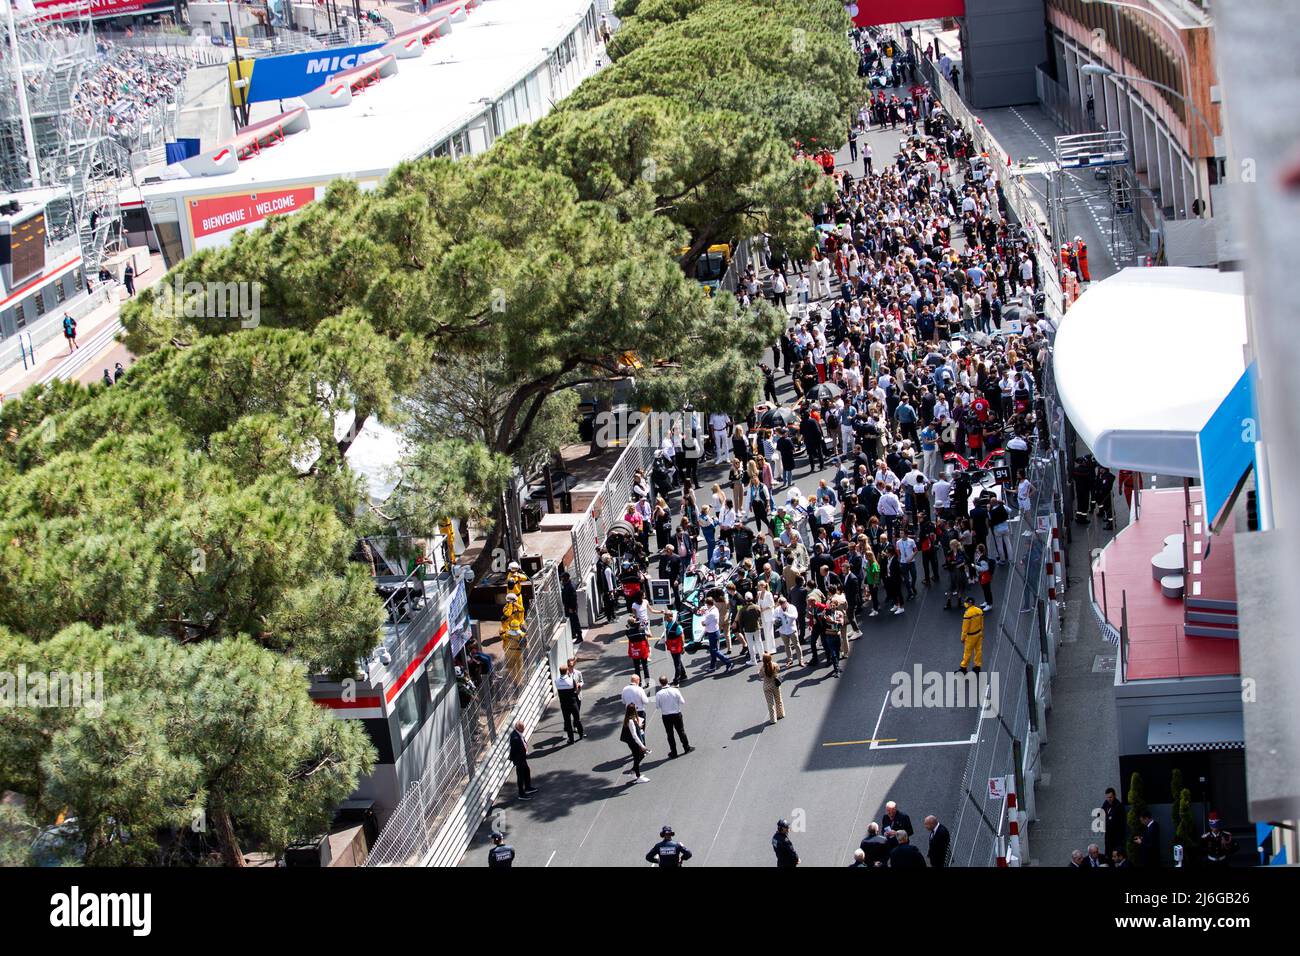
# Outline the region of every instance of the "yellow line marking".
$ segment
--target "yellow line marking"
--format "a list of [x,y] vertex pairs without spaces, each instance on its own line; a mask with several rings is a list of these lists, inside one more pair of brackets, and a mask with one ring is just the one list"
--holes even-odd
[[878,743],[892,743],[897,742],[898,738],[879,738],[872,739],[834,742],[824,742],[821,746],[826,747],[856,745],[868,745]]

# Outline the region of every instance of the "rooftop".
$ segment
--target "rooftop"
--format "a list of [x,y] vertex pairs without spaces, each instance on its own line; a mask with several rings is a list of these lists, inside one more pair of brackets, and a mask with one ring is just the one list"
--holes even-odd
[[[533,71],[585,16],[592,0],[490,0],[452,27],[450,34],[435,41],[421,57],[397,60],[397,72],[360,92],[348,106],[310,110],[310,129],[287,136],[283,141],[243,161],[229,174],[192,177],[176,166],[151,168],[147,174],[167,177],[141,188],[144,197],[201,192],[221,192],[292,180],[330,179],[345,176],[382,175],[400,161],[425,154],[451,133],[484,111],[485,106]],[[279,103],[261,103],[254,106],[254,124],[282,112]],[[300,104],[297,99],[284,101],[284,110]],[[217,146],[215,141],[202,143],[204,150]]]

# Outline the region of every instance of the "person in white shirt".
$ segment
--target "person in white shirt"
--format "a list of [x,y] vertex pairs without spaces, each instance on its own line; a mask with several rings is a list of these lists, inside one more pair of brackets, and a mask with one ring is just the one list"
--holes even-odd
[[758,584],[757,603],[761,613],[761,630],[763,647],[767,653],[775,654],[776,650],[774,633],[775,621],[775,601],[767,580],[760,580]]
[[678,753],[675,737],[680,737],[683,753],[690,753],[694,749],[690,745],[684,727],[683,715],[684,697],[678,689],[669,685],[669,679],[666,675],[659,678],[659,688],[655,696],[655,702],[662,719],[669,745],[669,759],[676,758]]
[[732,446],[728,437],[730,425],[730,417],[721,413],[713,413],[709,420],[715,447],[715,457],[714,464],[725,464],[732,450]]
[[798,611],[783,595],[779,600],[775,613],[776,630],[780,635],[785,649],[786,657],[784,668],[793,666],[796,658],[801,667],[804,663],[802,645],[798,638]]
[[944,473],[931,487],[931,490],[935,509],[942,518],[951,507],[951,499],[952,483]]
[[641,686],[640,676],[634,675],[628,685],[624,687],[621,693],[621,699],[624,707],[630,705],[635,707],[640,718],[644,721],[649,703],[649,699]]
[[1022,472],[1022,477],[1017,487],[1017,502],[1024,528],[1021,536],[1028,536],[1032,534],[1031,526],[1034,486]]
[[702,627],[709,649],[709,665],[706,669],[707,673],[716,670],[716,662],[720,661],[729,673],[734,665],[732,661],[720,652],[719,648],[720,636],[720,616],[713,597],[709,596],[706,600],[706,609],[701,619]]
[[580,717],[579,692],[579,685],[575,674],[570,673],[568,664],[561,665],[559,675],[555,680],[555,686],[559,700],[565,730],[570,744],[575,743],[575,738],[584,738],[585,734]]
[[897,542],[897,550],[905,584],[908,588],[910,597],[917,597],[916,586],[916,565],[917,547],[915,542],[905,528]]
[[887,486],[887,489],[880,499],[877,506],[877,512],[882,521],[891,534],[894,534],[903,514],[903,509],[901,501],[891,486]]

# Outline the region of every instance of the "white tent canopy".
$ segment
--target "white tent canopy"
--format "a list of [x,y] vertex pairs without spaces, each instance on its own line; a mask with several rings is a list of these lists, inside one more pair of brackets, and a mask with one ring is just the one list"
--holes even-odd
[[1245,369],[1246,324],[1243,274],[1192,268],[1129,268],[1091,285],[1066,314],[1055,338],[1053,364],[1057,389],[1071,424],[1099,461],[1108,468],[1198,478],[1197,435]]

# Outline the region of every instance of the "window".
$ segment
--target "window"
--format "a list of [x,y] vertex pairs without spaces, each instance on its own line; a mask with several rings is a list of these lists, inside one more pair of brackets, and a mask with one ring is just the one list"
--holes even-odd
[[32,301],[38,318],[43,315],[48,311],[46,303],[46,293],[50,290],[46,289],[42,289],[37,291],[30,301]]
[[58,280],[54,285],[55,307],[62,305],[66,300],[66,294],[63,282],[63,280]]
[[14,318],[15,328],[20,330],[26,327],[27,319],[25,312],[25,304],[19,301],[14,308]]
[[394,709],[401,746],[403,750],[422,725],[430,712],[428,683],[424,672],[417,677],[398,696]]
[[453,682],[450,655],[450,641],[444,641],[433,650],[426,664],[426,671],[430,700],[436,703]]

